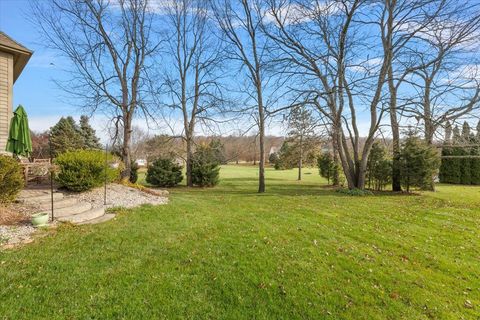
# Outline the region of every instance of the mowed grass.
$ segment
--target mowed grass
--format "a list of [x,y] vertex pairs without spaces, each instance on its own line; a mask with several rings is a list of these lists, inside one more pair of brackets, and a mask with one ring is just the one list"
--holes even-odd
[[182,187],[172,189],[170,204],[162,206],[146,206],[121,213],[116,220],[96,226],[64,227],[32,244],[19,249],[0,252],[0,319],[323,319],[479,319],[480,312],[480,187],[438,186],[438,192],[418,195],[398,195],[386,194],[363,197],[352,197],[337,193],[327,187],[314,169],[306,170],[303,182],[296,181],[296,172],[267,170],[267,194],[256,194],[257,172],[253,166],[224,166],[221,171],[221,184],[213,189],[189,189]]

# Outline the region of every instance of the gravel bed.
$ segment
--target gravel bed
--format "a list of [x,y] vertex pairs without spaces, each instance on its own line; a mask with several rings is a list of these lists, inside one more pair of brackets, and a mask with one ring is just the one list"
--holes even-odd
[[27,243],[32,241],[32,234],[37,230],[33,226],[29,225],[24,225],[4,226],[0,225],[0,247],[8,248],[21,243]]
[[[111,184],[107,185],[107,208],[118,207],[130,208],[139,206],[143,204],[161,205],[168,203],[168,191],[151,191],[157,194],[151,194],[141,190],[118,184]],[[73,193],[69,194],[65,193],[65,197],[74,197],[81,202],[91,202],[93,207],[101,207],[104,203],[104,188],[100,187],[89,191],[78,194]]]
[[[111,184],[107,185],[107,208],[118,207],[131,208],[145,204],[160,205],[168,203],[168,191],[146,189],[147,192],[134,188],[118,184]],[[10,248],[22,243],[28,243],[33,241],[33,233],[37,230],[33,226],[27,223],[22,223],[15,225],[0,225],[0,248]],[[72,197],[76,198],[80,202],[90,202],[93,207],[101,207],[104,203],[104,187],[81,193],[69,193],[65,191],[57,190],[64,194],[65,198]],[[11,209],[28,215],[38,212],[37,206],[28,206],[20,203],[16,203],[11,205]]]

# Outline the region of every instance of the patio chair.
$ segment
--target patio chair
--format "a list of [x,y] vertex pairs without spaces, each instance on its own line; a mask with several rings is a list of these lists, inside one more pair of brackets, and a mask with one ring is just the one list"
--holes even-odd
[[32,162],[27,158],[19,158],[19,161],[24,171],[25,184],[31,181],[36,181],[38,185],[43,181],[48,180],[50,175],[49,174],[49,169],[51,165],[50,159],[36,159]]
[[51,164],[51,160],[49,159],[35,159],[33,160],[33,164],[29,169],[29,175],[33,176],[32,177],[32,180],[34,180],[39,184],[44,181],[48,181],[50,177],[49,173],[49,169]]

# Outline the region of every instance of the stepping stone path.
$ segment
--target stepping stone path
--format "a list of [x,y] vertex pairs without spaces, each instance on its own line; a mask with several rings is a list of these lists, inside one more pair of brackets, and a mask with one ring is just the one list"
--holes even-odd
[[[107,221],[115,217],[115,214],[105,214],[105,207],[92,207],[91,203],[79,200],[73,197],[64,197],[63,193],[54,190],[53,196],[54,204],[54,219],[57,221],[74,223],[75,224],[93,224]],[[21,191],[21,192],[16,201],[25,205],[35,207],[40,212],[48,212],[51,218],[51,195],[49,190],[43,189],[26,189]]]

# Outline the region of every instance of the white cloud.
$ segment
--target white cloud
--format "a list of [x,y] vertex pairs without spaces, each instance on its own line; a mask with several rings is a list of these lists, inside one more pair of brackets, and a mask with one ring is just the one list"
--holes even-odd
[[366,72],[364,73],[378,71],[383,63],[383,57],[377,57],[375,58],[370,58],[366,60],[358,60],[353,64],[349,67],[350,70],[358,72]]
[[455,78],[465,80],[469,80],[473,79],[480,80],[480,66],[476,64],[466,64],[452,72],[452,78]]
[[458,86],[458,88],[469,89],[473,89],[477,88],[480,83],[480,65],[474,64],[465,64],[450,72],[443,78],[440,81],[441,84]]
[[[291,24],[297,24],[307,22],[312,20],[320,16],[325,16],[334,15],[338,13],[342,10],[341,5],[337,2],[323,2],[313,1],[308,5],[302,5],[294,3],[289,3],[279,8],[276,8],[276,15],[281,22],[286,25]],[[264,22],[269,23],[276,23],[276,19],[273,14],[271,10],[267,10],[264,18]]]
[[466,36],[463,29],[467,26],[458,21],[434,21],[428,25],[423,25],[415,21],[412,21],[398,24],[398,30],[406,33],[411,32],[414,30],[419,30],[421,31],[416,33],[416,36],[431,43],[436,44],[443,43],[444,45],[453,41],[458,41],[455,46],[457,48],[461,48],[464,50],[472,52],[478,50],[479,48],[478,40],[480,36],[480,30],[475,29]]
[[42,132],[49,129],[52,126],[60,119],[60,115],[54,115],[50,116],[29,116],[29,126],[32,131],[38,132]]

